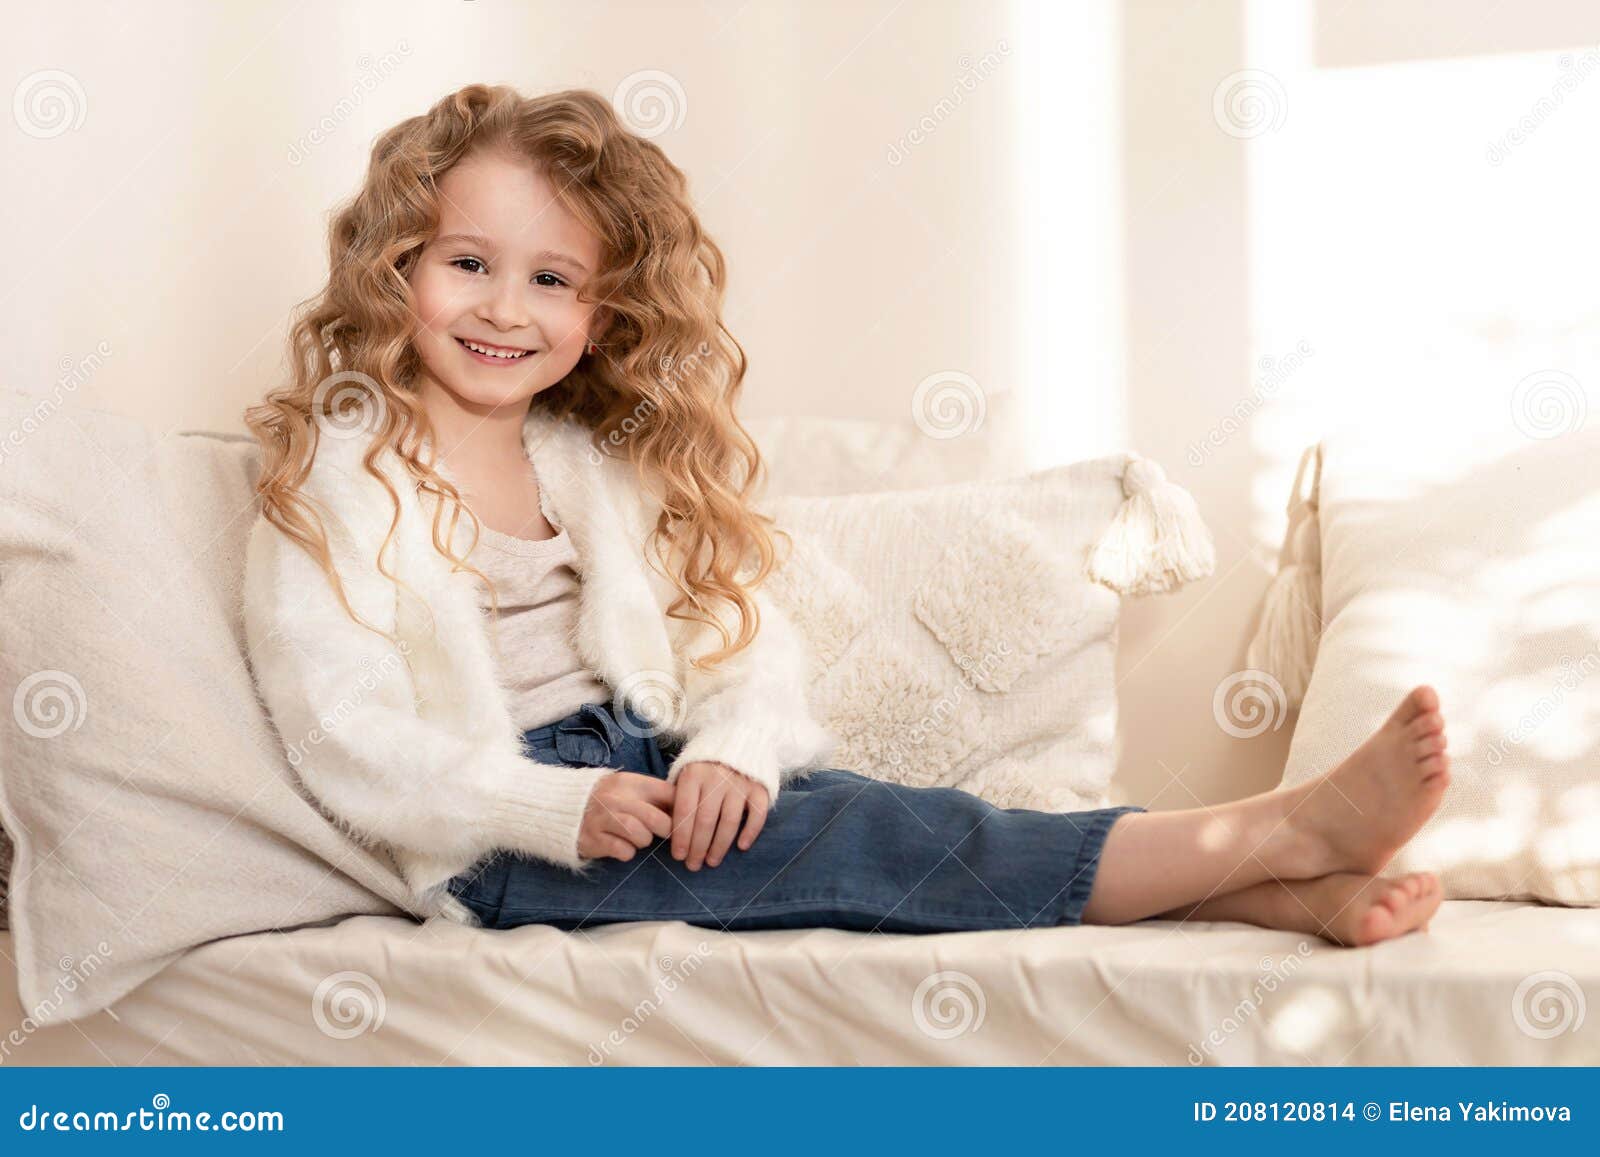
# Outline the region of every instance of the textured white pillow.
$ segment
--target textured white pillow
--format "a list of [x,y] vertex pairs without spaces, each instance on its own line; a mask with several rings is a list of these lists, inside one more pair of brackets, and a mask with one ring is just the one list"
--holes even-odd
[[1212,570],[1211,541],[1188,496],[1149,462],[1121,455],[1003,480],[844,497],[778,499],[769,512],[795,542],[794,555],[772,580],[771,593],[808,639],[818,668],[811,701],[821,721],[840,738],[833,765],[880,779],[916,786],[958,786],[1003,807],[1074,810],[1104,806],[1116,762],[1115,665],[1119,594],[1089,577],[1091,559],[1123,589],[1170,589]]
[[22,1004],[38,1020],[81,1018],[108,1006],[187,949],[220,937],[322,922],[355,913],[396,914],[407,898],[404,883],[390,864],[355,844],[302,793],[255,692],[244,654],[240,596],[245,538],[254,516],[255,440],[184,434],[162,437],[137,421],[6,392],[0,400],[0,694],[0,821],[15,842],[9,909]]
[[1293,620],[1320,598],[1320,639],[1312,635],[1315,661],[1288,757],[1283,786],[1299,784],[1344,758],[1385,718],[1405,689],[1425,681],[1439,689],[1448,727],[1453,781],[1440,810],[1392,863],[1393,871],[1437,870],[1448,897],[1462,899],[1535,899],[1570,905],[1600,904],[1600,598],[1600,430],[1539,438],[1512,430],[1449,433],[1409,429],[1342,434],[1321,443],[1319,479],[1293,513],[1311,528],[1284,552],[1286,567],[1252,656],[1284,681],[1289,703],[1296,699]]

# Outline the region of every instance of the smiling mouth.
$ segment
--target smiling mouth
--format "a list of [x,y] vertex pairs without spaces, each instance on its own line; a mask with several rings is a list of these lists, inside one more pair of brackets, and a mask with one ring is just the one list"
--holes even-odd
[[513,347],[500,347],[458,338],[454,339],[465,348],[482,356],[507,361],[520,360],[535,351],[517,349]]

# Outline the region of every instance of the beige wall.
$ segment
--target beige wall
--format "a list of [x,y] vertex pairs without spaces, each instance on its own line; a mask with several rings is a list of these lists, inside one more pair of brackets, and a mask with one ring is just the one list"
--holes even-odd
[[1172,808],[1270,786],[1290,727],[1245,740],[1228,735],[1213,717],[1213,690],[1242,665],[1245,640],[1274,556],[1288,477],[1300,448],[1334,425],[1475,400],[1497,405],[1523,375],[1553,366],[1585,382],[1600,370],[1592,199],[1600,14],[1584,3],[1174,2],[1004,2],[367,3],[91,4],[13,7],[0,55],[14,98],[3,155],[7,261],[0,277],[0,371],[8,384],[141,416],[158,428],[241,428],[240,411],[280,376],[286,313],[321,284],[326,212],[357,185],[373,135],[467,81],[511,82],[526,91],[662,83],[683,120],[656,138],[690,175],[703,218],[731,261],[729,324],[751,355],[746,411],[909,420],[916,386],[935,374],[966,374],[994,416],[977,432],[1011,462],[1039,466],[1129,447],[1155,457],[1196,494],[1218,540],[1218,576],[1186,592],[1129,606],[1122,657],[1125,797]]
[[16,222],[3,291],[15,326],[3,355],[7,381],[41,383],[106,340],[114,352],[77,396],[161,422],[242,429],[239,411],[280,374],[286,312],[318,288],[325,268],[325,214],[358,185],[373,136],[465,82],[508,82],[528,92],[587,85],[609,96],[635,74],[654,71],[669,79],[633,83],[666,92],[682,122],[655,137],[689,175],[705,224],[731,260],[729,326],[750,352],[749,411],[906,417],[911,381],[957,366],[991,387],[1015,381],[1016,338],[1009,330],[1017,249],[1006,228],[1012,179],[1005,57],[922,144],[891,165],[890,148],[956,86],[963,54],[978,68],[1015,21],[1004,5],[935,3],[392,3],[88,4],[73,0],[54,7],[17,8],[0,57],[14,86],[46,69],[69,73],[71,81],[34,80],[34,93],[63,92],[82,125],[41,139],[7,125],[6,195]]

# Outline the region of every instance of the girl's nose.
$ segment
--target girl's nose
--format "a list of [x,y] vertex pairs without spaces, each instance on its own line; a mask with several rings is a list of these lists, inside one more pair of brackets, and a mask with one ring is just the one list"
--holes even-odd
[[509,330],[525,327],[530,319],[520,286],[507,282],[496,286],[480,306],[479,316],[500,329]]

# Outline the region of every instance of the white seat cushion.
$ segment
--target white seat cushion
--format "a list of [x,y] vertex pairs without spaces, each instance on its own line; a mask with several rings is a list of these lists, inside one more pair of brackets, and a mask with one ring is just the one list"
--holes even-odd
[[[25,1033],[4,1059],[19,1064],[465,1064],[634,1065],[773,1064],[1506,1065],[1591,1063],[1600,1052],[1600,1017],[1579,1015],[1584,996],[1600,990],[1600,912],[1506,903],[1448,902],[1429,931],[1360,950],[1238,924],[1151,921],[1139,925],[904,935],[815,930],[720,933],[675,922],[614,925],[575,935],[536,925],[494,934],[437,921],[418,927],[400,919],[359,917],[335,926],[237,938],[198,948],[118,1004],[116,1016]],[[21,1016],[11,994],[0,989],[0,1049]]]

